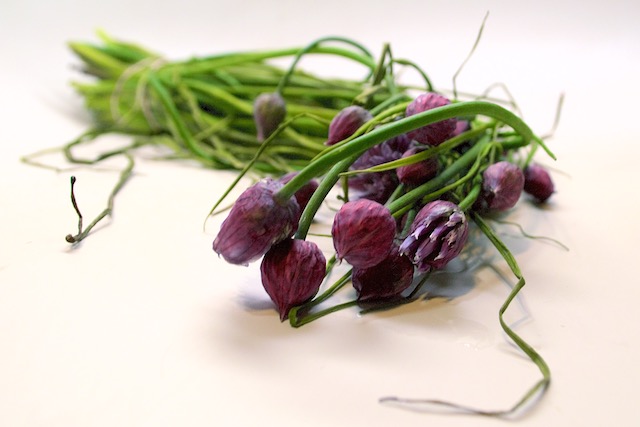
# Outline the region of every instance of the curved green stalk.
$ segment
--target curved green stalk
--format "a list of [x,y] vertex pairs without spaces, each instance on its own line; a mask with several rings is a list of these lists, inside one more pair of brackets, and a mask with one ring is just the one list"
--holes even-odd
[[[295,47],[268,51],[229,53],[193,59],[185,62],[165,65],[166,69],[178,69],[185,67],[183,73],[194,74],[211,71],[212,69],[234,65],[262,62],[262,61],[297,55],[303,49],[299,47]],[[362,64],[367,67],[372,69],[375,65],[369,55],[362,55],[350,50],[327,46],[316,46],[305,53],[321,54],[339,56],[349,59]]]
[[71,198],[72,204],[78,216],[78,233],[74,235],[68,234],[65,238],[66,241],[70,243],[76,244],[83,240],[99,222],[107,216],[112,215],[115,197],[119,191],[123,188],[126,183],[131,176],[133,171],[134,163],[133,157],[128,153],[125,152],[124,155],[127,160],[127,164],[120,174],[119,179],[109,196],[107,206],[87,227],[83,229],[83,218],[76,201],[74,191],[74,185],[76,181],[75,177],[71,176]]
[[[294,193],[311,179],[322,174],[341,160],[355,155],[359,155],[370,148],[393,137],[436,122],[460,116],[479,115],[490,117],[511,127],[521,136],[525,145],[533,140],[538,141],[529,127],[523,120],[508,110],[495,104],[482,101],[467,101],[436,108],[381,126],[344,144],[333,149],[318,157],[305,168],[295,177],[279,192],[279,196],[285,199],[292,197]],[[554,158],[553,153],[548,153]]]
[[372,71],[374,70],[375,66],[372,55],[365,47],[354,41],[343,37],[323,37],[311,43],[297,52],[291,65],[276,88],[275,92],[281,95],[284,88],[288,83],[289,79],[298,63],[304,55],[311,52],[321,44],[327,42],[339,42],[348,44],[355,47],[363,52],[366,58],[370,58],[372,63],[368,64]]
[[446,152],[471,139],[484,133],[487,129],[497,125],[494,123],[488,123],[473,129],[462,133],[437,146],[429,147],[425,150],[407,157],[377,165],[366,169],[358,170],[351,170],[342,174],[344,176],[349,176],[364,173],[369,173],[382,172],[395,169],[399,167],[408,165],[420,162],[444,152]]
[[[311,224],[316,213],[333,187],[339,179],[341,173],[349,167],[357,158],[357,156],[351,156],[337,163],[326,175],[322,180],[307,204],[301,215],[295,238],[300,239],[305,239]],[[282,196],[278,192],[278,197]]]
[[380,398],[379,402],[388,402],[400,404],[404,406],[426,406],[445,407],[463,413],[504,418],[514,415],[533,400],[546,392],[551,382],[551,372],[548,365],[541,355],[511,328],[504,320],[504,315],[512,302],[525,285],[525,280],[513,255],[495,233],[478,214],[472,213],[473,220],[502,256],[508,265],[517,280],[498,312],[499,321],[502,329],[507,335],[537,367],[543,377],[535,383],[509,408],[502,410],[485,410],[451,402],[434,399],[417,399],[401,398],[393,396]]

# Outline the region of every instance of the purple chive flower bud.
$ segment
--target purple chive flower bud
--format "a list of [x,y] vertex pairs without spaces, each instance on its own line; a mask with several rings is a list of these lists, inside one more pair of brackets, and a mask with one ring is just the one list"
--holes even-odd
[[554,184],[548,171],[540,165],[535,164],[531,164],[524,170],[524,191],[533,196],[538,202],[543,203],[555,192]]
[[263,93],[257,97],[254,103],[254,108],[253,112],[254,120],[257,132],[257,139],[262,142],[271,135],[283,121],[286,115],[286,105],[284,100],[280,94],[276,93]]
[[[409,137],[423,144],[434,146],[438,145],[450,138],[455,130],[457,121],[454,117],[419,128],[408,133]],[[444,106],[450,104],[450,101],[445,97],[436,93],[429,92],[420,95],[412,102],[407,106],[405,114],[408,117],[432,109]]]
[[479,205],[481,210],[503,211],[512,208],[518,201],[523,190],[524,184],[524,175],[522,171],[518,166],[506,161],[500,161],[489,166],[483,173],[482,192],[476,204]]
[[[363,198],[375,201],[379,203],[385,203],[389,197],[398,185],[398,181],[395,171],[390,171],[358,174],[349,178],[349,188],[355,191],[353,199]],[[352,165],[350,170],[360,170],[369,168],[384,163],[399,159],[405,151],[409,148],[411,141],[406,135],[401,134],[371,148],[361,155]]]
[[269,249],[264,257],[260,267],[262,282],[265,290],[275,304],[280,315],[281,322],[285,320],[291,308],[306,302],[315,296],[324,278],[326,269],[326,261],[324,255],[315,243],[297,239],[288,239]]
[[[418,186],[435,177],[438,172],[438,159],[434,156],[413,164],[402,166],[396,169],[397,176],[400,182],[406,185],[414,186]],[[402,158],[405,158],[423,151],[423,150],[417,147],[415,147],[408,150],[403,154]]]
[[332,229],[333,242],[338,260],[344,259],[354,267],[365,268],[373,266],[382,261],[389,253],[392,247],[396,229],[396,223],[389,210],[379,203],[365,199],[349,202],[344,204],[334,218]]
[[324,143],[327,145],[333,145],[345,139],[354,134],[356,130],[360,128],[364,124],[373,118],[372,114],[368,110],[356,105],[343,108],[333,119],[330,124],[328,134],[328,140]]
[[406,254],[420,271],[425,272],[442,268],[460,253],[466,242],[468,234],[468,224],[464,212],[455,204],[449,201],[437,200],[426,204],[417,214],[410,229],[410,233],[400,246],[399,250],[401,254]]
[[355,191],[349,195],[352,200],[366,199],[384,204],[389,198],[398,184],[398,180],[393,171],[384,171],[386,172],[366,173],[353,176],[349,178],[349,188]]
[[470,122],[467,120],[462,120],[458,119],[457,121],[456,119],[456,124],[451,136],[456,136],[461,134],[471,129]]
[[281,201],[276,198],[276,194],[283,184],[268,178],[260,181],[243,192],[234,204],[228,216],[222,224],[219,232],[213,243],[213,250],[231,264],[246,265],[262,256],[275,244],[293,235],[297,229],[300,212],[299,206],[294,197],[286,201]]
[[[304,210],[310,199],[315,191],[318,187],[319,183],[316,179],[312,179],[306,184],[297,191],[294,195],[302,213],[303,209]],[[277,180],[283,184],[287,184],[292,179],[299,173],[295,171],[285,174]]]
[[394,247],[385,259],[379,263],[369,268],[354,268],[352,275],[352,283],[358,294],[358,301],[363,302],[379,301],[389,299],[400,296],[403,292],[411,286],[413,279],[414,267],[410,260],[405,256],[400,254],[397,247]]

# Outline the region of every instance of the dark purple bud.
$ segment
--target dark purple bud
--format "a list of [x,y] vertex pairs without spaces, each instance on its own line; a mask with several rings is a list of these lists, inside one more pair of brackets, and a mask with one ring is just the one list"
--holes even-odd
[[[363,198],[375,201],[379,203],[385,203],[389,197],[398,185],[398,181],[395,171],[390,171],[358,174],[349,178],[349,188],[355,191],[353,199]],[[353,164],[350,169],[353,170],[362,170],[401,158],[402,154],[409,148],[411,141],[406,135],[401,134],[371,148],[361,155]]]
[[[450,118],[417,129],[408,133],[409,137],[423,144],[434,146],[438,145],[450,138],[455,130],[457,121],[455,118]],[[408,117],[429,110],[450,104],[450,101],[445,97],[436,93],[430,92],[419,95],[413,102],[407,106],[405,114]]]
[[392,247],[396,229],[396,223],[388,208],[376,202],[364,199],[345,203],[334,217],[332,228],[333,243],[338,260],[344,259],[354,267],[367,268],[375,265],[382,261],[389,253]]
[[398,296],[412,285],[414,268],[410,260],[405,256],[400,254],[397,247],[394,247],[385,259],[379,263],[369,268],[354,268],[352,275],[352,283],[358,294],[358,301],[363,302],[370,302],[391,299]]
[[380,148],[383,157],[387,159],[386,161],[394,160],[398,158],[403,153],[408,150],[411,146],[412,140],[405,134],[400,134],[378,145]]
[[364,124],[373,118],[373,117],[369,111],[359,106],[354,105],[342,109],[333,119],[330,124],[328,134],[328,138],[325,144],[328,145],[333,145],[351,136]]
[[419,271],[425,272],[442,268],[450,261],[459,255],[466,242],[468,234],[468,224],[464,212],[455,204],[449,201],[437,200],[427,204],[418,212],[411,226],[409,235],[400,246],[400,253],[407,255]]
[[524,185],[524,175],[522,171],[518,166],[506,161],[500,161],[489,166],[483,173],[482,191],[477,203],[484,210],[502,211],[507,210],[515,206],[521,195]]
[[554,184],[548,171],[540,165],[535,164],[531,164],[524,170],[524,191],[533,196],[538,202],[543,203],[555,192]]
[[[438,172],[438,161],[437,157],[433,156],[419,162],[397,168],[396,171],[397,176],[400,182],[406,185],[417,186],[422,184],[435,177]],[[405,158],[425,150],[415,147],[406,151],[402,157]]]
[[[318,187],[319,183],[316,179],[313,179],[308,182],[295,193],[294,196],[300,208],[301,213],[305,208],[313,194]],[[299,172],[290,172],[278,179],[283,185],[287,183],[296,176]]]
[[355,191],[349,195],[352,200],[366,199],[383,204],[388,200],[398,184],[398,180],[393,171],[384,171],[386,172],[365,173],[353,176],[349,178],[349,188]]
[[262,142],[271,135],[283,121],[286,115],[286,105],[284,100],[279,93],[263,93],[257,97],[254,103],[254,109],[253,113],[257,134],[257,139]]
[[265,255],[261,264],[261,273],[262,283],[267,293],[276,305],[281,321],[285,320],[291,308],[303,304],[315,296],[324,278],[326,269],[326,261],[324,255],[315,243],[297,239],[287,239],[270,249]]
[[284,186],[279,182],[268,178],[260,181],[243,192],[234,204],[228,216],[222,224],[219,232],[213,243],[213,250],[231,264],[245,265],[256,260],[266,253],[273,245],[293,235],[297,229],[300,209],[294,197],[284,201],[278,200],[275,193]]

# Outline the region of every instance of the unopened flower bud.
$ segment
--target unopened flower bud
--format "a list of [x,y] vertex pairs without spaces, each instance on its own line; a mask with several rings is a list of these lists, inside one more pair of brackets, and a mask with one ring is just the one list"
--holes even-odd
[[412,285],[414,268],[410,260],[405,256],[400,254],[397,247],[394,247],[385,259],[379,263],[369,268],[354,268],[352,274],[352,283],[358,294],[358,301],[363,302],[370,302],[391,299],[398,296]]
[[286,115],[286,105],[284,100],[280,94],[276,93],[263,93],[257,97],[254,103],[254,108],[253,112],[254,120],[257,132],[257,139],[262,142],[271,135],[283,121]]
[[341,110],[333,119],[330,124],[328,134],[328,138],[325,144],[328,145],[333,145],[351,136],[364,124],[373,118],[372,114],[367,110],[362,107],[356,105],[352,105]]
[[326,269],[326,260],[322,252],[315,243],[297,239],[288,239],[269,249],[264,257],[260,268],[263,287],[271,299],[276,305],[281,321],[285,320],[291,308],[303,304],[315,296],[324,278]]
[[283,184],[268,178],[260,181],[243,192],[234,204],[228,216],[222,224],[219,232],[213,243],[213,250],[231,264],[246,265],[262,256],[275,244],[293,235],[297,229],[300,209],[295,197],[282,201],[275,196]]
[[533,196],[538,202],[543,203],[555,192],[554,184],[548,171],[540,165],[535,164],[531,164],[524,170],[524,191]]
[[[398,180],[395,172],[392,170],[380,172],[358,174],[349,178],[348,184],[350,189],[355,190],[352,199],[364,198],[375,201],[379,203],[385,203],[389,197],[396,188],[398,184]],[[361,170],[399,159],[405,151],[409,148],[411,141],[405,134],[400,134],[369,149],[365,152],[354,162],[350,168],[352,170]]]
[[365,199],[348,202],[344,204],[334,218],[332,229],[333,242],[338,260],[344,259],[354,267],[365,268],[373,266],[382,261],[389,253],[392,247],[396,229],[396,223],[388,208],[376,202]]
[[459,255],[466,242],[468,234],[468,223],[464,212],[455,204],[449,201],[437,200],[426,204],[417,214],[410,229],[410,233],[400,246],[400,253],[405,254],[409,257],[418,270],[425,272],[442,268],[450,261]]
[[518,166],[506,161],[501,161],[491,165],[483,172],[482,179],[482,192],[477,202],[482,210],[502,211],[507,210],[515,206],[521,195],[524,185],[524,175],[522,171]]
[[[457,120],[454,118],[450,118],[414,130],[408,133],[409,137],[423,144],[437,146],[451,137],[456,128]],[[450,104],[449,99],[436,93],[428,92],[420,95],[407,106],[405,114],[408,117],[429,110]]]
[[[435,177],[438,172],[438,161],[437,157],[433,156],[419,162],[404,166],[398,167],[395,171],[400,182],[406,185],[414,186],[418,186]],[[423,151],[422,149],[415,147],[406,151],[402,157],[405,158]]]
[[[318,187],[319,183],[316,179],[312,179],[299,189],[294,195],[302,213],[310,199]],[[298,174],[298,172],[290,172],[280,177],[278,181],[282,183],[283,185],[286,184]]]
[[454,131],[452,132],[452,136],[457,136],[471,129],[470,122],[466,120],[457,119]]

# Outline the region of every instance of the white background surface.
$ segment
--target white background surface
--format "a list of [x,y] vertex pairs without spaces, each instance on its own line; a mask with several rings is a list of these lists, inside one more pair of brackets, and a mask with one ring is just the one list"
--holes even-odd
[[[549,243],[527,241],[506,229],[528,283],[522,298],[532,317],[517,330],[543,354],[552,369],[552,386],[542,403],[517,423],[524,426],[633,426],[640,422],[636,408],[640,350],[637,269],[640,208],[636,183],[640,135],[637,125],[640,63],[640,5],[630,1],[586,2],[440,1],[370,2],[320,1],[68,1],[3,0],[0,15],[0,426],[320,426],[439,426],[500,425],[501,420],[410,412],[376,403],[384,395],[440,398],[489,409],[507,408],[539,377],[536,368],[509,348],[499,329],[497,311],[509,289],[491,268],[481,268],[465,277],[469,292],[451,301],[433,300],[383,314],[359,317],[356,311],[344,311],[294,331],[265,306],[256,265],[246,268],[228,266],[209,249],[221,218],[213,220],[203,233],[203,216],[234,175],[141,160],[135,176],[116,200],[115,218],[72,251],[63,238],[77,226],[68,197],[70,173],[78,175],[77,198],[87,219],[102,209],[116,174],[83,169],[57,173],[20,164],[19,156],[70,141],[89,126],[89,119],[68,83],[76,75],[67,40],[95,40],[94,30],[101,27],[117,38],[138,42],[173,59],[224,51],[297,46],[324,35],[345,35],[361,41],[375,52],[389,41],[396,56],[410,58],[425,68],[438,87],[450,87],[451,77],[472,45],[485,12],[490,13],[481,44],[457,82],[461,90],[478,92],[498,80],[508,85],[532,127],[541,134],[550,128],[559,93],[567,93],[562,121],[550,145],[558,157],[554,174],[558,191],[548,209],[538,210],[523,202],[512,217],[533,234],[554,237],[570,247],[569,253]],[[515,303],[510,318],[515,321],[523,312]],[[500,271],[505,266],[487,255]]]

